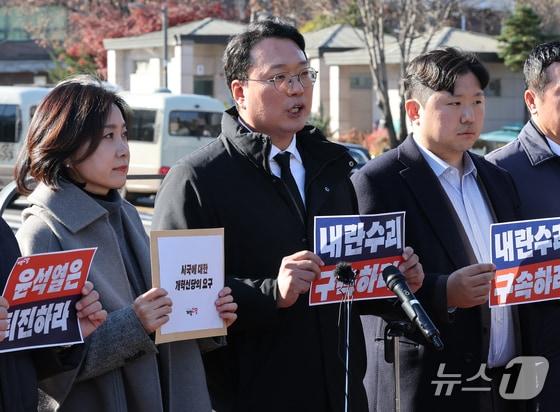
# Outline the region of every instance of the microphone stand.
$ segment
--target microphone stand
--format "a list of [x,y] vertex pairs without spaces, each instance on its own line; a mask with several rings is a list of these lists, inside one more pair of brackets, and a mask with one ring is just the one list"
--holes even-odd
[[395,412],[401,412],[400,400],[400,338],[405,336],[406,333],[411,331],[413,327],[411,323],[407,321],[392,321],[387,323],[384,333],[384,345],[385,361],[389,363],[393,363],[394,378],[395,386]]
[[419,330],[428,342],[432,344],[436,350],[443,350],[444,345],[439,336],[439,332],[428,316],[407,286],[404,275],[395,267],[391,265],[383,269],[382,275],[388,288],[395,293],[401,303],[401,307],[407,316],[413,323],[406,321],[398,321],[390,322],[386,325],[384,338],[385,346],[385,360],[389,363],[394,363],[395,389],[395,411],[400,412],[400,359],[399,354],[400,338],[404,336],[408,332],[412,332],[414,328],[413,324],[417,326]]
[[352,300],[354,287],[353,282],[351,285],[347,285],[347,290],[345,294],[346,317],[346,323],[345,344],[346,348],[345,359],[345,402],[344,411],[348,412],[349,402],[349,360],[350,354],[349,350],[350,342],[350,328],[351,314]]
[[344,412],[349,412],[349,363],[350,353],[349,349],[350,343],[350,332],[351,312],[353,300],[354,283],[356,276],[356,272],[352,269],[351,265],[345,262],[339,262],[336,267],[335,274],[336,279],[344,285],[344,292],[343,299],[340,305],[344,305],[345,313],[345,391]]

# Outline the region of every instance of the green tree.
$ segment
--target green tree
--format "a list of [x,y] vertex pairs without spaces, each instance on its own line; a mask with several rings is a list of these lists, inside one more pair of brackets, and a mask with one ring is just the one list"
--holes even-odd
[[69,77],[70,76],[78,74],[85,74],[98,75],[98,68],[93,57],[82,51],[78,54],[74,55],[70,55],[64,47],[58,47],[54,46],[49,50],[49,54],[54,64],[54,68],[48,72],[49,80],[52,83],[56,83]]
[[512,71],[521,71],[528,54],[535,46],[543,41],[543,35],[541,31],[541,18],[528,6],[526,5],[516,6],[514,13],[504,22],[500,36],[498,36],[499,46],[499,56],[504,60],[504,64]]
[[308,123],[320,130],[324,136],[328,138],[332,138],[332,133],[329,126],[330,124],[330,120],[329,116],[325,115],[322,105],[321,107],[320,105],[318,114],[312,114],[309,116]]

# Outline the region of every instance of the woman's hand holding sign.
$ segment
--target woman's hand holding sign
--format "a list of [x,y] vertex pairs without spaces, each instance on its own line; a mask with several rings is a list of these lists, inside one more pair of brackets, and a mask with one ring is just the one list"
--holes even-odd
[[230,326],[234,323],[237,318],[236,312],[238,305],[234,302],[234,298],[231,294],[232,290],[228,287],[224,287],[219,293],[219,298],[215,301],[216,308],[219,313],[219,316],[224,320],[226,328]]
[[154,332],[165,323],[169,321],[169,315],[172,310],[172,300],[167,296],[168,292],[162,288],[152,288],[145,293],[137,297],[133,304],[133,308],[137,316],[147,333],[150,334]]
[[103,324],[107,317],[107,311],[103,309],[102,305],[99,299],[99,293],[94,290],[93,282],[87,281],[81,291],[82,297],[76,304],[77,315],[80,323],[80,327],[84,338],[88,337],[92,333],[102,324]]

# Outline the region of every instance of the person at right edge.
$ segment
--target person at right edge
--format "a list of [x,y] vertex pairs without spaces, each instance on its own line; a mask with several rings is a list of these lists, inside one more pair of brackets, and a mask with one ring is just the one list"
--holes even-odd
[[[488,160],[507,170],[513,178],[521,198],[520,219],[527,219],[560,217],[560,196],[554,188],[560,186],[560,41],[553,41],[536,46],[529,54],[524,65],[525,86],[524,99],[531,117],[514,141],[486,156]],[[544,302],[521,305],[519,309],[524,339],[528,354],[545,357],[549,363],[549,370],[541,392],[532,404],[531,409],[540,412],[559,411],[558,400],[556,391],[560,384],[560,331],[556,326],[560,321],[560,304],[558,299]]]
[[[499,387],[506,364],[520,353],[519,324],[516,307],[489,308],[488,301],[490,283],[496,268],[491,264],[489,231],[491,223],[517,220],[519,200],[510,174],[468,151],[479,137],[483,125],[485,109],[484,89],[489,81],[489,74],[476,56],[450,48],[441,48],[418,56],[408,65],[405,83],[407,117],[412,126],[412,134],[398,147],[371,161],[353,176],[361,214],[406,210],[406,242],[412,246],[421,259],[426,275],[424,283],[417,295],[439,329],[444,345],[443,351],[438,351],[412,336],[401,342],[401,405],[403,411],[501,412],[522,410],[524,402],[507,401],[500,396]],[[368,368],[365,380],[370,411],[390,411],[394,408],[393,367],[383,360],[384,349],[382,341],[385,322],[373,317],[362,317],[368,352]],[[438,381],[443,383],[438,395]]]

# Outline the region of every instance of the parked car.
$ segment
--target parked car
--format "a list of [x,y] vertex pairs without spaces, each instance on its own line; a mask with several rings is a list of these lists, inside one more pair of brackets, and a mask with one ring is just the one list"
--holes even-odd
[[523,124],[519,123],[515,123],[513,124],[505,125],[501,128],[497,130],[484,133],[482,133],[477,141],[474,145],[471,151],[480,155],[484,155],[494,150],[507,144],[516,138],[523,127]]
[[356,164],[352,170],[352,173],[364,166],[371,158],[370,154],[366,148],[358,144],[350,143],[346,143],[338,142],[347,148],[349,153],[354,159]]
[[50,90],[49,88],[32,87],[0,86],[0,188],[8,184],[13,178],[15,164],[17,156],[27,132],[30,123],[37,106]]
[[[129,134],[129,144],[131,159],[129,169],[129,175],[165,175],[173,164],[185,155],[213,141],[220,133],[221,121],[224,105],[217,99],[202,95],[184,94],[174,94],[162,92],[148,94],[140,94],[120,93],[132,110],[132,114],[128,130]],[[128,179],[126,185],[126,196],[130,201],[141,195],[150,195],[156,193],[161,183],[159,179]]]

